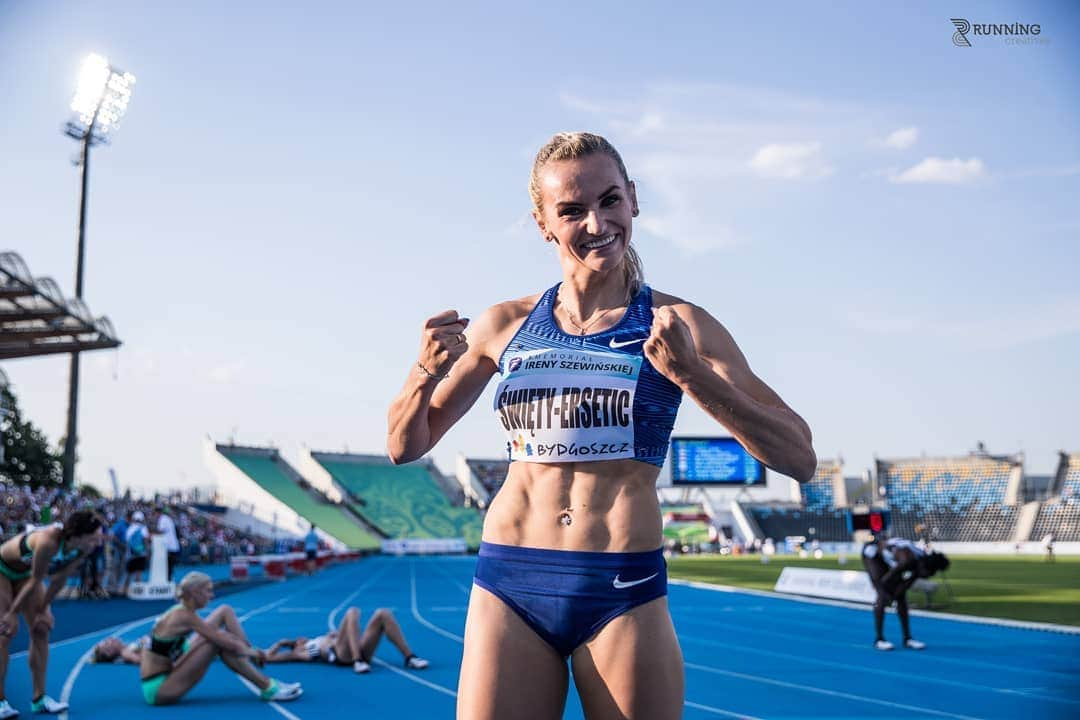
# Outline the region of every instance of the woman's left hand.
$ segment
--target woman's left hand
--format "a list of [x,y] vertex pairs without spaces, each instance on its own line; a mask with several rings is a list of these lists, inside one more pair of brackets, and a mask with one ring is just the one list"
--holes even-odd
[[684,320],[669,306],[662,306],[655,309],[649,337],[644,341],[644,353],[655,369],[674,383],[681,386],[699,369],[703,362],[697,351],[691,330]]

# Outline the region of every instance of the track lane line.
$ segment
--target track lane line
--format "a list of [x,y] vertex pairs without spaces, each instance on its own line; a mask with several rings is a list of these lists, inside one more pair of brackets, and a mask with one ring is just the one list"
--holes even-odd
[[984,720],[976,717],[935,710],[923,707],[872,698],[839,691],[829,690],[812,686],[773,679],[755,675],[724,670],[695,663],[684,662],[685,667],[705,672],[728,676],[744,680],[766,684],[851,700],[938,716],[953,718],[957,720]]
[[[419,614],[416,598],[416,589],[415,566],[414,562],[410,560],[410,568],[412,599],[412,608],[414,617],[426,626],[439,633],[451,637],[463,645],[463,639],[430,623]],[[716,707],[689,701],[684,697],[684,705],[716,714],[737,718],[744,718],[748,720],[762,720],[748,715],[735,713]],[[460,589],[468,595],[470,591],[459,585]],[[391,668],[396,672],[400,672],[395,668]],[[410,678],[419,681],[419,678]]]

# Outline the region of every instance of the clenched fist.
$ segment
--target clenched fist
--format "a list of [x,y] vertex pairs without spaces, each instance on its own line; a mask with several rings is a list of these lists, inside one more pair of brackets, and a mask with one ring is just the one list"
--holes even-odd
[[423,327],[418,364],[428,376],[440,378],[445,377],[453,365],[467,350],[468,346],[464,331],[469,322],[469,318],[461,318],[455,310],[447,310],[426,320]]
[[655,369],[674,383],[680,385],[687,380],[702,362],[697,352],[692,334],[689,327],[677,313],[669,306],[662,306],[655,309],[649,337],[645,341],[643,347],[646,356]]

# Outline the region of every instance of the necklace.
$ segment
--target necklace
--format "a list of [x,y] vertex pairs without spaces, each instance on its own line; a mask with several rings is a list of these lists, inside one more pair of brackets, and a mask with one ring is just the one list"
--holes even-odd
[[568,320],[573,327],[578,330],[580,336],[586,335],[589,328],[593,326],[609,313],[615,310],[624,308],[626,305],[619,305],[602,311],[597,316],[587,323],[579,323],[577,319],[564,302],[563,303],[560,298],[559,302],[567,316]]

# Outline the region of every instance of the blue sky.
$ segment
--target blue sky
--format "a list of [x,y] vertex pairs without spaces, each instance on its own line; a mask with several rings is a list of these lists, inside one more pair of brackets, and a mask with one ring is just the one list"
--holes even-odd
[[[35,275],[51,276],[73,294],[77,186],[76,145],[60,133],[82,58],[95,50],[138,77],[131,105],[112,146],[93,151],[85,296],[94,313],[109,315],[125,345],[84,358],[79,479],[104,486],[108,467],[137,489],[209,482],[201,460],[201,438],[326,450],[382,451],[386,407],[415,359],[421,320],[449,306],[473,317],[491,303],[545,289],[559,279],[557,261],[531,225],[526,184],[533,153],[554,131],[588,128],[613,140],[637,181],[642,210],[634,235],[651,285],[702,305],[728,326],[755,370],[810,422],[819,457],[844,456],[851,476],[883,457],[964,453],[981,440],[994,452],[1026,451],[1029,472],[1051,472],[1059,449],[1080,449],[1076,411],[1080,404],[1080,244],[1080,13],[1072,3],[773,4],[653,3],[410,4],[367,8],[355,3],[0,2],[0,248],[19,251]],[[64,432],[67,358],[5,362],[26,413],[56,439]],[[449,471],[456,452],[498,457],[502,441],[486,395],[433,453]],[[970,49],[953,46],[951,16],[979,23],[1040,23],[1042,44],[1021,46],[973,36]],[[710,433],[716,426],[687,400],[675,431]]]

